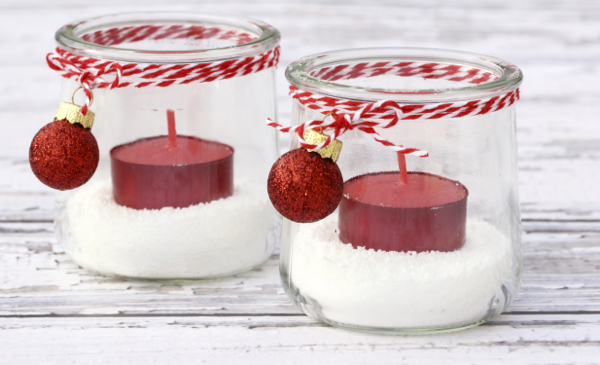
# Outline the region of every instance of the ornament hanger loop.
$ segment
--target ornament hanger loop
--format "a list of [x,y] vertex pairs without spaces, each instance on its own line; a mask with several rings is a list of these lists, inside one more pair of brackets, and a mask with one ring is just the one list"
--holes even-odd
[[[330,116],[332,116],[334,117],[338,115],[336,114],[335,110],[324,115],[323,119],[322,117],[322,122],[325,122],[325,119]],[[321,123],[320,128],[320,132],[323,133],[323,126]]]
[[[75,89],[72,95],[71,101],[72,99],[72,104],[75,104],[74,99],[74,97],[77,91],[79,91],[79,90],[84,88],[80,86]],[[91,107],[92,103],[93,105],[94,98],[93,94],[90,90],[91,97],[89,105]]]
[[335,116],[337,115],[336,113],[332,111],[333,112],[330,112],[324,115],[323,119],[321,120],[324,121],[325,121],[326,118],[331,115]]

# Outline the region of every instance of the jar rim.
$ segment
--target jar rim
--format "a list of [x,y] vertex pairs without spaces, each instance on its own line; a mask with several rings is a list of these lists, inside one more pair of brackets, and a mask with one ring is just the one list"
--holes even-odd
[[[465,52],[440,49],[396,47],[388,48],[364,48],[340,50],[310,55],[297,59],[286,68],[285,74],[287,79],[291,84],[299,89],[310,92],[343,99],[371,102],[381,100],[392,100],[406,104],[452,102],[488,98],[505,94],[516,89],[522,83],[523,75],[521,70],[511,63],[495,57]],[[433,89],[425,88],[389,88],[349,85],[334,81],[329,81],[313,74],[325,68],[333,69],[338,66],[372,62],[415,62],[434,63],[464,66],[493,74],[495,79],[467,86],[445,87]]]
[[[179,12],[141,12],[139,13],[126,13],[100,16],[81,20],[65,25],[56,31],[55,38],[59,47],[77,55],[91,58],[130,62],[153,63],[179,63],[210,62],[254,56],[268,51],[276,47],[280,40],[280,32],[270,25],[261,21],[243,17]],[[230,45],[225,47],[165,50],[155,49],[137,49],[115,46],[102,45],[84,40],[82,36],[101,29],[141,25],[146,24],[185,25],[206,25],[215,27],[222,26],[252,34],[257,38],[234,46]]]

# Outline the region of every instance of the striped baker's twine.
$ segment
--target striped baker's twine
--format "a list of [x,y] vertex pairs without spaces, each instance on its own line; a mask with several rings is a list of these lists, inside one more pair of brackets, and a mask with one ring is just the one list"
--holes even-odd
[[[508,107],[519,99],[519,88],[501,95],[483,99],[446,103],[408,104],[400,105],[393,101],[385,100],[370,103],[337,98],[301,90],[290,85],[290,96],[308,108],[328,116],[322,121],[314,120],[295,127],[284,127],[268,119],[266,123],[282,132],[297,133],[301,146],[309,149],[318,150],[327,146],[348,130],[357,129],[369,134],[377,141],[399,153],[424,157],[428,156],[428,152],[413,148],[409,148],[394,144],[379,135],[375,128],[390,128],[402,120],[453,118],[486,114]],[[419,77],[425,79],[444,79],[449,81],[479,84],[495,80],[499,78],[492,73],[481,69],[460,65],[418,62],[379,62],[348,64],[322,68],[312,72],[311,76],[328,81],[346,80],[384,75],[392,75],[404,77]],[[304,130],[315,129],[332,130],[327,140],[318,145],[309,145],[303,138]]]
[[[278,46],[266,52],[254,56],[214,62],[178,64],[159,64],[115,62],[79,56],[59,48],[46,56],[49,67],[58,72],[61,76],[78,82],[84,91],[86,99],[85,104],[82,108],[82,114],[86,115],[92,96],[91,90],[95,88],[150,87],[165,87],[184,84],[217,81],[242,76],[276,66],[279,60],[280,48]],[[83,40],[92,43],[108,46],[137,42],[144,40],[178,39],[206,39],[229,40],[237,44],[244,44],[257,38],[247,33],[195,25],[163,25],[161,26],[137,26],[105,29],[81,36]],[[143,81],[133,82],[123,81],[123,77],[134,77]],[[105,80],[104,75],[110,75],[111,81]]]
[[[386,146],[399,153],[413,155],[420,157],[428,157],[428,152],[413,148],[409,148],[394,144],[389,141],[379,134],[375,128],[389,128],[395,126],[402,116],[399,105],[396,102],[388,100],[384,100],[376,102],[367,104],[357,111],[351,114],[347,113],[342,114],[332,113],[322,120],[313,120],[294,127],[284,127],[268,119],[268,125],[275,128],[281,132],[287,133],[292,132],[297,134],[302,147],[313,150],[318,150],[327,146],[333,141],[347,131],[357,129],[371,135],[378,142]],[[331,131],[325,141],[317,145],[313,145],[309,144],[304,140],[303,136],[306,129],[321,129]],[[366,116],[375,114],[387,117],[378,121],[369,121]]]
[[462,65],[431,62],[409,61],[396,62],[390,61],[381,61],[377,62],[365,62],[350,64],[343,64],[335,66],[320,68],[310,73],[311,76],[326,81],[334,81],[373,77],[383,75],[393,75],[403,77],[420,77],[424,79],[443,79],[455,82],[464,82],[474,84],[478,84],[495,80],[498,78],[494,73],[481,69]]

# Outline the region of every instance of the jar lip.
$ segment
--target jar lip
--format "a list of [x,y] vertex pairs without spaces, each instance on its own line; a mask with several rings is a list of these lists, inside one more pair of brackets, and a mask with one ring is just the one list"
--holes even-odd
[[[280,40],[280,32],[270,25],[261,21],[242,17],[192,13],[174,12],[142,12],[140,13],[128,13],[100,16],[81,20],[62,26],[55,34],[55,39],[60,47],[76,55],[99,59],[107,59],[117,61],[151,63],[177,63],[212,62],[258,55],[276,47]],[[103,29],[145,24],[186,25],[200,25],[216,27],[221,26],[249,33],[257,38],[240,44],[223,47],[173,50],[147,49],[139,49],[102,45],[84,40],[81,36]]]
[[[495,57],[465,52],[440,49],[395,47],[388,48],[365,48],[340,50],[310,55],[297,59],[286,68],[285,74],[288,81],[294,86],[305,91],[343,99],[362,101],[392,100],[407,104],[431,103],[464,101],[488,98],[505,94],[516,89],[521,84],[523,77],[521,70],[511,63]],[[465,66],[474,69],[493,74],[496,79],[462,87],[459,83],[454,87],[430,89],[422,88],[387,88],[349,85],[333,81],[328,81],[313,74],[318,70],[337,66],[370,62],[418,62]]]

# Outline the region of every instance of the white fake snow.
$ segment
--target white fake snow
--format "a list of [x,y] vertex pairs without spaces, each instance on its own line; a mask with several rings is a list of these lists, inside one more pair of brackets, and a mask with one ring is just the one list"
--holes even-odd
[[320,222],[301,225],[294,241],[290,271],[293,284],[302,295],[317,301],[325,319],[351,325],[385,328],[418,328],[454,326],[470,324],[485,318],[492,300],[501,289],[503,282],[512,276],[512,255],[511,244],[507,237],[487,222],[475,220],[467,220],[467,241],[461,249],[451,252],[388,252],[353,248],[350,244],[344,244],[338,238],[337,215],[333,215]]
[[260,264],[270,256],[274,245],[266,238],[273,233],[274,212],[267,198],[261,199],[260,190],[248,184],[236,182],[233,195],[227,198],[183,208],[166,207],[159,210],[138,210],[118,205],[112,196],[112,183],[108,180],[84,187],[68,199],[66,207],[70,228],[65,242],[61,242],[74,261],[85,268],[102,274],[140,278],[166,279],[185,278],[211,278],[224,276],[248,270]]

